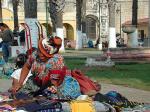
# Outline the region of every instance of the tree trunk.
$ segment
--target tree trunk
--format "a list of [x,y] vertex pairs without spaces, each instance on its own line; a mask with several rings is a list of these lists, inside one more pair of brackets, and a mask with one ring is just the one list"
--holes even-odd
[[19,0],[14,0],[12,1],[13,5],[13,9],[14,21],[14,29],[19,26],[17,25],[19,24],[18,21],[18,8]]
[[38,47],[38,29],[35,23],[36,21],[37,23],[37,0],[24,0],[24,4],[25,16],[25,22],[29,27],[31,35],[30,38],[31,36],[31,40],[32,46],[29,47]]
[[53,0],[49,0],[49,8],[50,6],[49,11],[51,20],[53,28],[52,27],[53,35],[56,35],[56,13],[57,11],[55,6],[52,1]]
[[63,27],[63,23],[62,12],[58,12],[56,18],[56,35],[62,38],[63,42],[62,40],[62,45],[60,49],[60,51],[65,52],[64,47],[64,36]]
[[137,14],[138,4],[138,0],[133,0],[132,3],[132,25],[133,25],[137,27],[137,18],[138,12]]
[[60,49],[61,52],[65,52],[64,45],[64,39],[63,24],[63,18],[62,14],[63,16],[63,11],[65,4],[65,0],[49,0],[50,11],[49,9],[50,16],[53,24],[53,31],[56,31],[56,35],[60,37],[62,40],[62,45]]
[[[109,26],[111,27],[115,27],[115,7],[113,6],[109,6]],[[111,3],[111,5],[112,5],[112,4]]]
[[62,24],[63,19],[62,16],[62,12],[58,12],[56,16],[56,27],[59,28],[63,28],[63,22]]
[[37,18],[37,0],[24,0],[24,4],[25,14],[25,18]]
[[82,20],[81,22],[81,17],[82,11],[81,13],[82,9],[82,0],[76,0],[76,50],[83,48],[82,47],[82,35],[81,26]]
[[2,1],[0,0],[0,23],[2,23],[3,22],[2,17]]
[[129,34],[128,35],[129,39],[128,37],[128,47],[129,47],[133,48],[138,47],[138,37],[137,24],[137,19],[138,13],[137,15],[138,4],[138,0],[132,0],[132,27],[135,27],[136,28],[134,32]]
[[76,20],[77,26],[77,30],[81,31],[81,11],[82,7],[81,0],[76,0]]

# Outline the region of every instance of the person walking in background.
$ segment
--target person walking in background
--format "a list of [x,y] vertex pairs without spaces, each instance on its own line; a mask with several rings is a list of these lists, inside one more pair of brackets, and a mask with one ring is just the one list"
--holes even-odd
[[13,46],[18,46],[18,41],[19,31],[19,27],[17,26],[16,25],[13,31],[14,38],[13,42]]
[[14,37],[12,32],[6,24],[2,23],[0,23],[1,34],[2,42],[2,51],[4,60],[7,64],[8,60],[8,59],[10,55],[10,53],[9,48],[11,44],[13,41],[13,37]]
[[25,29],[21,30],[19,34],[20,38],[20,45],[24,46],[25,44]]

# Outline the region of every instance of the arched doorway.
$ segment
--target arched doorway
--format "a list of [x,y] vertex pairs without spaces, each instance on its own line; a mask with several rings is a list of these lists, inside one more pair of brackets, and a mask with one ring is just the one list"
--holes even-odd
[[63,24],[64,34],[64,38],[70,40],[74,40],[74,32],[73,28],[70,24],[66,23]]
[[66,48],[67,46],[68,48],[67,43],[70,43],[72,48],[74,45],[74,32],[73,28],[70,24],[66,23],[63,24],[64,36],[64,42]]
[[3,23],[7,24],[8,28],[9,27],[12,31],[14,26],[13,19],[13,12],[11,10],[4,8],[2,10],[3,14],[2,12],[3,22]]
[[87,15],[85,20],[86,24],[86,30],[87,38],[90,40],[95,41],[97,37],[98,33],[97,34],[98,30],[97,32],[98,28],[97,28],[99,21],[98,23],[98,18],[95,16],[91,15]]

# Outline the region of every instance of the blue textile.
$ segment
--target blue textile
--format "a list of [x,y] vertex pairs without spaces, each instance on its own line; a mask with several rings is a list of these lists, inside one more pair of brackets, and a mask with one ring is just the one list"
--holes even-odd
[[25,99],[29,98],[29,95],[26,94],[22,92],[17,92],[19,93],[16,93],[14,97],[17,99]]
[[6,62],[2,59],[0,59],[0,65],[4,65],[5,63]]
[[36,101],[19,107],[17,107],[17,110],[24,110],[30,112],[62,112],[62,107],[61,103],[48,100],[39,100],[41,101]]
[[89,48],[93,48],[94,46],[92,40],[89,40],[88,42],[88,46]]
[[75,99],[79,96],[81,95],[79,83],[78,84],[77,80],[70,76],[65,76],[65,78],[63,82],[58,88],[57,90],[59,95],[60,95],[60,98],[69,99]]

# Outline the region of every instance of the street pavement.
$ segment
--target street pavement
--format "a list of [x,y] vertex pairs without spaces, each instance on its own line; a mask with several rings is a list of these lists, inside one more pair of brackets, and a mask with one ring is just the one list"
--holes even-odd
[[0,92],[4,92],[8,90],[11,86],[12,82],[12,80],[8,79],[0,79]]
[[117,85],[107,84],[101,83],[101,88],[102,86],[101,92],[103,93],[107,93],[109,91],[116,91],[120,93],[131,101],[141,102],[145,103],[149,103],[150,105],[150,91],[146,91],[138,89],[126,87]]

